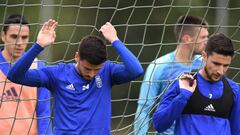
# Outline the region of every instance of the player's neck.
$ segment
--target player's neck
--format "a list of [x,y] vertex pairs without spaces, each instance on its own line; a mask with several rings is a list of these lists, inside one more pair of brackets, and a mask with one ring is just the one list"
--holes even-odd
[[202,68],[199,70],[199,73],[205,80],[210,81],[211,81],[208,77],[206,72],[205,72],[204,68]]
[[190,48],[186,45],[178,45],[175,51],[175,58],[178,62],[182,62],[181,63],[186,65],[190,64],[194,56],[193,51],[192,49],[188,49]]
[[12,56],[8,53],[6,52],[8,51],[4,50],[3,49],[2,54],[5,60],[9,63],[15,63],[16,62],[18,58],[16,58]]

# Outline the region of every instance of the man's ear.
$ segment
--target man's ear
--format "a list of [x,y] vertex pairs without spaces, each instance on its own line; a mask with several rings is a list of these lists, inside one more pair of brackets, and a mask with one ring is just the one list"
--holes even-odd
[[190,35],[186,34],[185,34],[181,37],[181,41],[184,43],[188,43],[192,40],[191,39]]
[[1,41],[5,43],[5,35],[6,37],[5,32],[2,31],[1,34]]
[[202,51],[202,55],[203,61],[205,61],[206,63],[207,57],[207,53],[204,51]]
[[75,53],[75,58],[74,59],[76,63],[80,61],[80,56],[78,52]]

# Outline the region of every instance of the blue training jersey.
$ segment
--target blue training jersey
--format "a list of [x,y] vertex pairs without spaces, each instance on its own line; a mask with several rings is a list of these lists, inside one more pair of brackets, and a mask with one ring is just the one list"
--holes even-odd
[[[178,62],[175,58],[175,53],[177,52],[171,52],[155,60],[149,65],[145,74],[143,82],[141,86],[139,98],[138,103],[137,111],[135,116],[134,131],[135,134],[140,135],[146,134],[150,126],[149,125],[150,121],[149,116],[151,114],[152,108],[156,100],[160,97],[162,92],[166,90],[171,83],[180,75],[184,72],[189,72],[193,70],[197,70],[201,68],[202,66],[202,58],[199,54],[194,56],[192,61],[189,61],[189,64],[183,64]],[[173,128],[169,129],[163,133],[161,134],[173,134]]]
[[[67,134],[106,135],[110,134],[111,128],[111,87],[115,84],[119,84],[131,81],[143,73],[143,70],[139,62],[136,58],[124,45],[120,40],[115,40],[113,45],[123,61],[123,64],[114,64],[107,60],[93,80],[89,81],[85,80],[76,70],[75,64],[61,64],[42,68],[38,70],[28,70],[29,66],[34,58],[43,50],[37,43],[19,60],[9,72],[8,77],[11,80],[23,84],[33,86],[43,86],[49,88],[54,94],[54,117],[55,127],[54,134],[59,135]],[[13,76],[19,76],[17,79]]]
[[[45,134],[50,135],[52,134],[52,122],[50,118],[51,118],[51,106],[50,101],[51,95],[49,90],[45,88],[41,87],[39,87],[37,93],[37,99],[38,101],[36,105],[36,113],[38,120],[37,119],[38,134],[41,135]],[[2,52],[0,52],[0,69],[5,76],[7,76],[9,69],[10,71],[11,65],[11,64],[7,62],[5,58],[3,57]],[[40,68],[44,67],[44,63],[38,60],[37,67]],[[0,50],[1,51],[2,51],[2,49]],[[10,126],[9,128],[11,128]]]
[[[182,114],[183,110],[185,107],[192,94],[189,90],[179,88],[179,82],[177,81],[166,91],[160,104],[153,116],[153,124],[156,130],[160,132],[165,130],[170,126],[172,122],[176,120],[176,125],[174,135],[185,135],[189,134],[194,135],[199,135],[199,134],[203,135],[207,134],[208,135],[240,135],[240,114],[239,116],[240,108],[239,86],[231,80],[227,79],[229,84],[232,89],[233,97],[233,105],[231,113],[229,118],[224,118],[212,116],[196,114]],[[222,79],[216,82],[210,82],[206,80],[198,73],[197,75],[198,77],[197,81],[199,90],[202,95],[209,98],[216,99],[221,97],[223,93],[223,84]]]

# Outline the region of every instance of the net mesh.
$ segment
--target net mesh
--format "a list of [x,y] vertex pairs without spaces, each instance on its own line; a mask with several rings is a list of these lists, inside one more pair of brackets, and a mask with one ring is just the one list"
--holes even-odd
[[[173,30],[177,18],[182,15],[197,15],[207,20],[209,24],[209,30],[210,34],[221,31],[233,39],[235,46],[236,54],[228,71],[227,76],[237,82],[239,82],[239,33],[240,17],[239,12],[240,3],[232,0],[222,0],[221,2],[210,0],[167,0],[165,1],[155,0],[78,0],[18,0],[0,0],[0,27],[2,27],[4,18],[11,14],[22,14],[29,20],[31,29],[31,38],[29,44],[29,48],[36,39],[38,32],[42,25],[42,23],[50,18],[57,20],[59,24],[57,31],[57,38],[54,45],[43,51],[39,58],[47,64],[56,64],[60,62],[74,62],[73,59],[81,38],[89,34],[94,35],[98,35],[98,29],[107,21],[112,23],[117,30],[119,37],[125,44],[137,57],[140,61],[144,69],[155,59],[175,49],[177,41],[174,37]],[[141,77],[129,83],[118,86],[114,86],[112,92],[112,134],[133,134],[133,126],[140,86],[143,78]],[[121,63],[121,60],[113,48],[109,43],[108,48],[108,56],[111,61]],[[150,135],[155,132],[150,126],[149,131]],[[150,116],[155,107],[153,107],[149,112]],[[6,80],[1,82],[1,85],[5,84]],[[170,81],[168,80],[158,80],[161,81]],[[160,98],[161,94],[160,95],[155,98]]]

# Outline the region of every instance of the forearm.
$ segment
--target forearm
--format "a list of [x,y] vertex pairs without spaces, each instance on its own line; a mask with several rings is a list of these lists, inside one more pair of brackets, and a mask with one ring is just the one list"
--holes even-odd
[[129,73],[131,74],[129,74],[130,76],[128,77],[133,76],[133,78],[140,76],[142,73],[143,75],[143,69],[140,63],[136,57],[130,52],[120,40],[115,40],[112,44],[120,56],[125,66],[125,70]]
[[158,132],[162,132],[167,129],[172,125],[174,121],[180,117],[185,106],[186,106],[187,102],[192,94],[192,93],[188,91],[183,89],[180,94],[179,94],[171,100],[165,99],[163,99],[163,101],[157,109],[156,111],[153,115],[153,123],[154,127]]
[[8,74],[7,78],[13,82],[30,86],[40,86],[41,81],[40,80],[39,74],[35,71],[34,70],[30,71],[28,71],[32,63],[36,57],[43,49],[42,47],[35,43],[34,43],[32,47],[16,62],[10,70]]
[[150,111],[150,107],[145,107],[148,105],[144,104],[146,105],[140,104],[138,104],[137,110],[135,115],[134,130],[134,134],[137,135],[147,134],[149,127],[149,119]]

